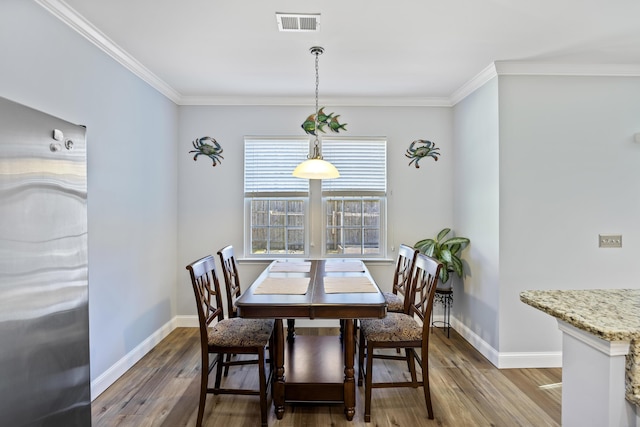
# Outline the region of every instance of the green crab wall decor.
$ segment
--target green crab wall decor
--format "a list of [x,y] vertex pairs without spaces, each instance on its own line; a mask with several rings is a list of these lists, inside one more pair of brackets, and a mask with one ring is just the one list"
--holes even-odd
[[[431,157],[437,162],[439,154],[439,148],[437,148],[433,142],[426,140],[419,139],[412,142],[407,150],[405,154],[406,157],[412,159],[409,163],[409,167],[414,162],[416,168],[420,168],[419,163],[420,159],[427,157]],[[415,148],[416,144],[423,144],[416,147]]]
[[323,107],[318,110],[317,117],[317,130],[316,127],[316,114],[309,115],[301,126],[305,133],[317,136],[316,130],[326,133],[324,127],[327,125],[332,132],[338,133],[342,130],[346,131],[346,123],[341,124],[338,120],[339,115],[334,115],[334,112],[327,114],[323,111],[325,107]]
[[[206,137],[199,138],[192,142],[192,144],[195,149],[188,152],[191,153],[196,153],[193,158],[194,161],[196,161],[199,155],[204,155],[209,157],[213,162],[212,166],[216,166],[224,158],[221,154],[223,150],[219,143],[213,138],[208,136],[204,136]],[[209,141],[214,145],[211,145],[205,141]]]

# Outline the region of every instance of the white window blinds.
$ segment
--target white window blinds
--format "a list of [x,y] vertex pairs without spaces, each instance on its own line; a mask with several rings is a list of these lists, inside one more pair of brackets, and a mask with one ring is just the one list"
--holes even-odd
[[322,140],[322,154],[324,159],[335,165],[340,174],[340,178],[322,181],[322,192],[330,192],[369,193],[373,195],[386,195],[386,179],[387,175],[386,166],[386,140],[382,139],[331,139],[327,138]]
[[309,138],[265,138],[245,137],[244,159],[245,163],[244,172],[244,187],[245,197],[264,195],[268,193],[308,193],[308,180],[293,177],[292,172],[299,163],[306,160],[309,150]]

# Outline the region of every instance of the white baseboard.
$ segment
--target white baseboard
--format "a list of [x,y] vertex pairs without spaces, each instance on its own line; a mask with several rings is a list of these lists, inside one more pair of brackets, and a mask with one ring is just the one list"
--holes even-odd
[[198,328],[199,324],[197,315],[181,316],[179,315],[174,318],[175,323],[175,327],[193,327]]
[[451,315],[451,321],[452,327],[457,332],[496,367],[499,367],[499,356],[497,351],[489,344],[455,317]]
[[94,400],[136,363],[143,357],[175,329],[176,317],[168,322],[119,360],[102,374],[91,382],[91,399]]
[[[340,326],[339,320],[327,319],[295,319],[295,326],[300,328],[311,327],[320,327],[331,328],[336,327],[336,328]],[[285,325],[286,327],[286,322]]]
[[501,369],[516,368],[562,368],[562,352],[528,352],[508,353],[502,352],[499,356],[499,363],[498,367]]
[[[295,325],[302,328],[309,327],[339,327],[339,321],[331,319],[296,319]],[[197,316],[193,315],[191,316],[176,316],[174,319],[175,327],[199,327],[198,320]],[[286,327],[286,321],[285,324]]]
[[499,352],[474,332],[456,318],[451,318],[452,327],[466,340],[495,366],[500,369],[519,368],[549,368],[562,367],[562,352]]

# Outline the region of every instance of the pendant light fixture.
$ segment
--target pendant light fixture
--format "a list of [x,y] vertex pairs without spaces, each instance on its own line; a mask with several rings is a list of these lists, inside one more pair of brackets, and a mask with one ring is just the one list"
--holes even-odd
[[293,172],[294,177],[309,179],[331,179],[338,178],[340,175],[335,166],[329,162],[324,160],[320,152],[318,133],[321,129],[321,125],[319,121],[320,112],[318,107],[319,79],[319,55],[325,51],[322,47],[314,46],[309,50],[315,57],[316,86],[315,87],[315,114],[309,117],[303,125],[303,129],[315,137],[313,149],[313,153],[307,156],[307,159],[298,165]]

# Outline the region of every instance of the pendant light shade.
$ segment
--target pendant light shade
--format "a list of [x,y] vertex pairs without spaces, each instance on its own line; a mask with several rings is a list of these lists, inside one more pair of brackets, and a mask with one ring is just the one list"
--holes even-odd
[[332,179],[337,178],[340,176],[336,167],[329,162],[324,160],[320,154],[316,139],[316,143],[314,146],[314,152],[312,156],[308,156],[308,159],[299,164],[293,171],[293,176],[296,177],[306,179]]
[[312,123],[314,128],[312,133],[315,137],[313,150],[313,154],[308,156],[306,160],[299,164],[294,170],[292,176],[305,179],[331,179],[338,178],[340,175],[336,167],[329,162],[324,160],[320,152],[318,134],[320,129],[319,122],[318,96],[319,78],[318,56],[324,52],[324,48],[315,46],[311,48],[310,52],[315,55],[316,86],[315,97],[315,112]]
[[293,176],[306,179],[331,179],[338,178],[340,175],[336,167],[329,162],[321,159],[308,159],[299,164],[293,171]]

